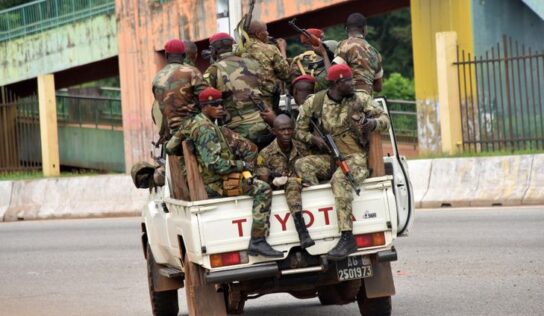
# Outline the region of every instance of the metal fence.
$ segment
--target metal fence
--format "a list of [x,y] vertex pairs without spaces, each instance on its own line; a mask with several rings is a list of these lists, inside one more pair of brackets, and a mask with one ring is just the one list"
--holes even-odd
[[415,101],[401,100],[387,99],[391,121],[394,128],[397,141],[418,144],[417,131],[417,120],[416,103]]
[[121,99],[117,97],[91,96],[57,94],[57,120],[59,126],[76,126],[84,128],[108,129],[115,130],[113,129],[122,130],[122,124]]
[[21,99],[19,99],[5,88],[0,88],[0,173],[5,172],[37,170],[41,170],[41,148],[39,118],[35,113],[38,113],[38,101],[36,96],[32,96]]
[[544,52],[533,50],[507,36],[503,36],[502,43],[498,43],[483,55],[475,57],[458,48],[456,65],[459,77],[460,106],[462,122],[463,150],[474,151],[517,150],[539,150],[544,149],[544,122],[542,92],[544,88]]
[[102,14],[110,13],[114,13],[115,9],[115,0],[38,0],[32,2],[4,10],[0,11],[0,41],[8,40],[39,32],[73,22],[82,19]]

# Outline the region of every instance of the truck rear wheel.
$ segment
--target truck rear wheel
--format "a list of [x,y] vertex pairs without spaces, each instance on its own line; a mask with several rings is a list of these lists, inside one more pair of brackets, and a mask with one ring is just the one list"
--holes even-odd
[[392,311],[392,305],[391,296],[382,297],[374,298],[367,298],[364,286],[362,286],[357,297],[357,301],[361,315],[364,316],[390,316]]
[[154,270],[158,269],[157,264],[154,259],[149,243],[146,247],[147,267],[148,284],[150,296],[153,315],[158,316],[176,316],[179,310],[178,301],[178,295],[177,290],[173,290],[163,291],[159,292],[154,290],[153,275]]

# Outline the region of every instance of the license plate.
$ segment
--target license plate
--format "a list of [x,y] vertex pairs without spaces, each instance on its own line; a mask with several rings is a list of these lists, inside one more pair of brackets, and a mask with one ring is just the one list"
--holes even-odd
[[348,258],[345,260],[336,262],[337,277],[338,281],[354,280],[355,279],[367,278],[372,276],[372,269],[370,259],[366,257],[360,256],[353,256]]

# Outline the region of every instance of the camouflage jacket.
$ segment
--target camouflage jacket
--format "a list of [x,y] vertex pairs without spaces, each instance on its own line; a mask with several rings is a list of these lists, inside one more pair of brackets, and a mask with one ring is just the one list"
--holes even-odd
[[[363,136],[359,127],[358,123],[368,116],[377,120],[376,131],[383,131],[387,129],[389,125],[389,119],[387,115],[379,105],[367,94],[359,93],[344,99],[339,103],[329,98],[325,90],[317,94],[311,95],[300,108],[299,114],[297,118],[295,134],[296,138],[307,144],[311,144],[310,121],[312,118],[316,120],[318,125],[324,134],[331,134],[338,148],[343,155],[348,155],[354,153],[362,153],[366,151],[359,142]],[[322,104],[314,104],[314,99],[321,93],[325,93]]]
[[216,187],[221,190],[223,176],[227,175],[233,172],[239,172],[243,170],[243,162],[255,162],[256,153],[256,146],[244,139],[235,136],[234,132],[227,138],[218,126],[208,119],[203,113],[194,116],[189,134],[192,141],[194,142],[198,164],[205,184],[212,187]]
[[[328,84],[326,76],[327,74],[323,60],[323,58],[314,52],[310,50],[296,56],[292,60],[290,66],[291,72],[291,76],[290,81],[301,75],[306,74],[310,75],[316,78],[316,83],[314,91],[317,92],[326,89]],[[304,71],[304,74],[301,70],[301,66]]]
[[160,109],[167,121],[168,126],[171,131],[177,130],[181,123],[181,118],[185,115],[179,112],[187,106],[197,107],[198,93],[204,89],[206,85],[199,70],[196,68],[188,65],[175,63],[169,63],[157,74],[153,81],[153,92],[155,99],[159,104]]
[[304,144],[296,140],[292,139],[292,147],[289,156],[282,152],[278,144],[276,139],[271,143],[260,151],[257,157],[257,168],[266,168],[273,175],[292,176],[296,176],[295,169],[295,161],[310,154],[310,153]]
[[290,79],[290,70],[288,62],[281,54],[278,48],[274,45],[265,43],[257,39],[253,38],[250,43],[246,51],[241,55],[244,57],[256,60],[262,68],[263,87],[262,91],[265,96],[268,96],[272,94],[280,80],[286,81]]
[[382,64],[382,58],[379,52],[365,40],[361,34],[357,36],[351,37],[339,43],[335,53],[335,57],[334,62],[339,64],[344,63],[351,67],[353,74],[354,84],[356,90],[365,90],[368,94],[372,92],[373,81],[383,75]]
[[223,92],[223,104],[231,116],[240,116],[244,114],[259,111],[249,98],[250,95],[259,102],[261,99],[261,89],[262,83],[261,70],[259,64],[254,60],[249,59],[236,56],[232,53],[224,53],[220,55],[220,60],[211,65],[204,73],[204,80],[211,86]]

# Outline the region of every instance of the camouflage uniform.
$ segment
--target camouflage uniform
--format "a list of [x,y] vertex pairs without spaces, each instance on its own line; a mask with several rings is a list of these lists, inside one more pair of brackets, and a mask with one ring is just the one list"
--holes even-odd
[[227,123],[227,127],[233,130],[252,141],[256,142],[259,136],[266,135],[270,133],[267,125],[260,115],[260,111],[257,107],[249,98],[250,94],[257,102],[261,102],[261,91],[262,79],[260,73],[261,70],[259,64],[253,60],[236,56],[232,53],[224,53],[220,55],[220,60],[211,65],[204,74],[204,79],[210,86],[220,90],[223,94],[223,105],[230,115],[230,119]]
[[364,39],[363,35],[357,35],[340,42],[336,50],[334,62],[337,63],[346,63],[352,70],[355,89],[358,93],[362,92],[371,95],[373,90],[373,83],[377,76],[383,76],[382,63],[382,58],[379,52]]
[[310,50],[296,56],[292,60],[290,65],[291,73],[291,81],[297,77],[301,75],[306,74],[310,75],[316,78],[316,82],[314,90],[316,92],[326,89],[328,84],[327,77],[326,79],[327,73],[324,63],[323,58],[314,52]]
[[[288,178],[287,183],[281,188],[285,189],[286,198],[289,209],[291,213],[302,212],[302,206],[301,197],[302,185],[300,179],[296,176],[295,167],[295,162],[301,158],[309,155],[309,152],[303,143],[293,139],[292,142],[292,147],[289,156],[282,152],[276,140],[266,147],[262,149],[257,157],[257,167],[260,169],[266,169],[273,177],[278,176],[287,176]],[[259,171],[262,173],[267,173],[264,171]]]
[[[343,99],[340,104],[331,99],[325,94],[322,105],[314,106],[313,101],[316,95],[310,96],[302,106],[296,123],[296,137],[308,145],[312,136],[309,129],[310,119],[316,118],[321,130],[325,134],[331,134],[339,150],[345,158],[352,172],[355,181],[358,186],[368,177],[369,173],[367,166],[367,152],[360,144],[358,140],[362,136],[360,130],[352,118],[356,112],[361,119],[368,116],[377,120],[376,131],[386,130],[389,125],[388,115],[367,95],[356,94],[351,97]],[[353,195],[352,189],[344,174],[334,163],[332,156],[328,155],[313,155],[298,160],[295,164],[297,175],[307,182],[313,185],[318,184],[318,179],[332,175],[331,184],[335,199],[335,204],[340,231],[352,231],[352,222],[351,218]]]
[[[206,189],[210,196],[223,196],[223,181],[224,177],[232,173],[243,171],[244,161],[251,162],[255,160],[256,154],[256,146],[236,135],[232,131],[230,136],[231,142],[227,139],[219,127],[212,122],[203,114],[199,114],[194,117],[190,133],[190,137],[193,141],[195,146],[197,159]],[[242,185],[242,192],[253,197],[253,201],[252,218],[253,216],[251,235],[253,237],[263,237],[267,235],[269,231],[269,222],[272,193],[270,186],[267,183],[254,178],[251,184]],[[254,145],[250,148],[247,148],[248,144]]]
[[169,63],[157,74],[153,81],[153,93],[156,100],[163,115],[171,135],[181,126],[190,120],[184,119],[185,115],[179,111],[186,106],[192,106],[196,107],[198,93],[204,89],[206,85],[199,70],[196,68],[185,64]]
[[272,108],[272,100],[274,91],[279,87],[280,80],[287,81],[290,79],[290,68],[288,62],[281,54],[278,48],[274,45],[265,43],[255,38],[252,38],[246,51],[241,55],[244,57],[256,60],[261,67],[263,82],[262,92],[263,100],[268,107]]

